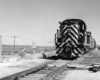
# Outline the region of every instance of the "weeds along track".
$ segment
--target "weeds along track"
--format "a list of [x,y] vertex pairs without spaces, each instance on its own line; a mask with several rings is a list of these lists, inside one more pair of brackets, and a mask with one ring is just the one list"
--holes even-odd
[[39,65],[39,66],[29,68],[25,70],[15,73],[11,75],[5,76],[7,77],[0,78],[0,80],[18,80],[23,77],[30,75],[28,74],[33,74],[47,67],[47,65],[53,62],[54,62],[54,60],[50,60],[45,62],[44,63]]

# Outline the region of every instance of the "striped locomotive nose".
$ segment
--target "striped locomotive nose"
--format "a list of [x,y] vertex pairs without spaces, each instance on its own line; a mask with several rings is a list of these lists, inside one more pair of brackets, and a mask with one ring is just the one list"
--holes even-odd
[[68,34],[69,33],[72,31],[70,27],[67,29]]

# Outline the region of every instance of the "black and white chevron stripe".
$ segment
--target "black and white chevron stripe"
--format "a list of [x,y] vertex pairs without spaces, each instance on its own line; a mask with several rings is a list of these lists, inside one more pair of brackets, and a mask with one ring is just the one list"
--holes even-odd
[[[57,53],[60,54],[63,52],[65,46],[68,45],[69,45],[74,48],[73,53],[74,55],[78,56],[79,52],[80,54],[81,52],[80,48],[78,48],[79,42],[78,41],[79,35],[78,37],[79,31],[79,26],[77,25],[72,25],[68,26],[67,25],[63,26],[61,33],[62,39],[62,43],[58,45],[60,46],[57,48]],[[65,54],[67,54],[66,52]],[[66,48],[67,48],[67,47],[66,46]]]

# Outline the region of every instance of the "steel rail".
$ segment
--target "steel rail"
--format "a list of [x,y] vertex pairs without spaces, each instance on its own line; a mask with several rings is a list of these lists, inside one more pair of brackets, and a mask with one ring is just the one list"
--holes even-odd
[[28,69],[14,74],[1,78],[0,80],[17,80],[22,77],[23,77],[32,73],[34,73],[44,68],[49,64],[53,62],[54,62],[54,60],[49,62],[48,62],[40,65],[33,68]]
[[61,66],[62,67],[58,67],[58,69],[57,69],[52,72],[48,74],[44,77],[41,79],[39,80],[55,80],[56,77],[65,70],[67,69],[68,64],[70,64],[74,62],[75,61],[77,60],[72,60],[74,61],[71,61],[67,63],[66,64]]

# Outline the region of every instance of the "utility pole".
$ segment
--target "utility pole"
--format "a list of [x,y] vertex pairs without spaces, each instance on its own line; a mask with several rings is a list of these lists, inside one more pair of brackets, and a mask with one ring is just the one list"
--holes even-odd
[[17,36],[10,36],[14,38],[14,40],[13,51],[15,54],[15,41],[16,37],[19,37]]

